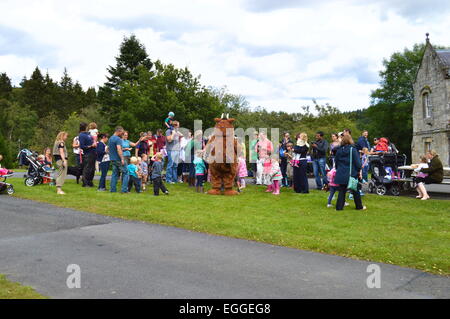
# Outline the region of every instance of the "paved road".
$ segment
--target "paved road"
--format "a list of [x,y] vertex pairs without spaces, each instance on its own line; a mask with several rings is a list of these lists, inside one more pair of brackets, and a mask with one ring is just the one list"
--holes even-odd
[[[368,289],[366,283],[368,262],[353,260],[341,257],[198,233],[176,228],[121,220],[1,195],[0,202],[0,273],[6,274],[10,279],[33,287],[42,294],[57,298],[320,298],[450,298],[450,279],[396,266],[381,264],[381,289]],[[81,289],[67,289],[66,280],[69,275],[66,271],[69,264],[78,264],[81,268]]]

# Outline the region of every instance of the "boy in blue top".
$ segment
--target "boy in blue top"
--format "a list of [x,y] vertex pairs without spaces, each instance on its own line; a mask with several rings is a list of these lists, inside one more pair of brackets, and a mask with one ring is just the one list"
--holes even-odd
[[130,162],[130,163],[127,167],[129,177],[128,192],[130,192],[134,184],[137,193],[141,192],[140,188],[141,184],[141,181],[139,175],[139,170],[137,165],[139,160],[135,157],[131,157]]
[[195,167],[196,181],[196,192],[200,192],[203,193],[204,189],[203,185],[205,178],[207,169],[204,161],[202,158],[203,154],[203,150],[197,150],[195,154],[194,160],[193,163]]

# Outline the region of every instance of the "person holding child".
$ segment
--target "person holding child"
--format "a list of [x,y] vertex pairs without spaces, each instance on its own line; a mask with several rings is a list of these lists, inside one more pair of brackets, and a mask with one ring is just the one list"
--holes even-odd
[[308,137],[306,133],[300,133],[296,135],[297,140],[297,144],[294,148],[293,151],[295,155],[293,162],[293,185],[295,193],[309,193],[309,187],[307,175],[307,154],[309,150]]

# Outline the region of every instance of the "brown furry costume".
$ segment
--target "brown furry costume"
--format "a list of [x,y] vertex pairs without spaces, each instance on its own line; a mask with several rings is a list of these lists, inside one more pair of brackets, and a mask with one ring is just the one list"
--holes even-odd
[[222,118],[215,118],[216,124],[214,130],[214,134],[206,146],[205,155],[206,160],[209,164],[209,168],[211,176],[211,183],[212,189],[208,191],[208,194],[215,195],[221,195],[222,185],[224,189],[224,195],[236,195],[239,193],[233,189],[234,180],[237,172],[238,162],[238,155],[240,152],[240,147],[234,136],[233,118],[229,119],[222,116]]

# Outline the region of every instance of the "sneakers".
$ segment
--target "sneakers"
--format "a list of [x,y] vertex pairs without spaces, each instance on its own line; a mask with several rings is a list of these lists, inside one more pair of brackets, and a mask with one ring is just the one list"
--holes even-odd
[[330,208],[334,206],[331,204],[327,204],[327,208]]

